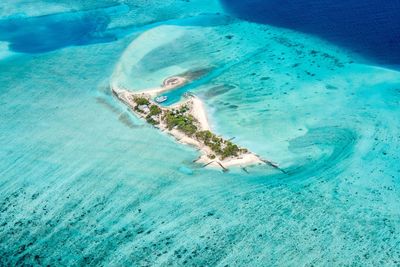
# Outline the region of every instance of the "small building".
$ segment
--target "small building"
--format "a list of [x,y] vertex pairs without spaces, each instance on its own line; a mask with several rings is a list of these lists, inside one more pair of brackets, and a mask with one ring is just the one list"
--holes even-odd
[[149,113],[150,111],[149,107],[147,106],[149,105],[139,105],[138,108],[139,110],[145,113]]

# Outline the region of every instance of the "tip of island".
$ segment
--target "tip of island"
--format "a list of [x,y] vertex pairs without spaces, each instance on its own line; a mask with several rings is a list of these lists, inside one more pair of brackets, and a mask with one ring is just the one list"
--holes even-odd
[[255,165],[266,164],[282,171],[276,164],[264,159],[245,148],[239,146],[231,141],[217,135],[212,132],[202,100],[191,93],[186,93],[181,101],[176,104],[169,106],[162,106],[154,99],[162,94],[187,84],[190,80],[184,77],[178,76],[166,78],[159,87],[132,92],[126,89],[111,83],[111,89],[114,95],[121,101],[130,108],[133,113],[158,129],[174,137],[178,142],[196,147],[201,153],[200,157],[193,161],[207,167],[213,167],[220,168],[225,172],[230,167],[236,166],[244,168],[250,165]]

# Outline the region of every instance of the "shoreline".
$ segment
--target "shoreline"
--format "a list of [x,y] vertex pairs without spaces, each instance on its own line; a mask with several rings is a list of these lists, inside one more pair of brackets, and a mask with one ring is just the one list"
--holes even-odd
[[[186,96],[186,99],[170,107],[162,107],[152,99],[161,94],[177,88],[185,84],[189,81],[183,77],[173,76],[164,80],[163,84],[159,87],[132,92],[128,90],[120,88],[114,84],[110,85],[113,93],[117,98],[130,108],[134,114],[143,119],[150,119],[145,113],[141,113],[138,109],[138,105],[134,99],[140,97],[148,100],[150,105],[156,105],[162,111],[161,115],[183,107],[188,107],[188,114],[193,117],[199,131],[210,131],[211,129],[207,116],[203,101],[195,95]],[[227,171],[229,167],[245,167],[253,165],[260,165],[264,164],[272,166],[273,168],[280,169],[277,165],[261,158],[257,155],[244,148],[239,148],[240,154],[223,158],[214,155],[215,153],[210,147],[193,136],[190,136],[175,127],[171,129],[159,118],[159,123],[153,126],[175,138],[177,142],[195,147],[200,151],[201,155],[192,162],[201,164],[205,167],[221,168],[223,171]],[[230,142],[223,139],[219,137],[224,142]]]

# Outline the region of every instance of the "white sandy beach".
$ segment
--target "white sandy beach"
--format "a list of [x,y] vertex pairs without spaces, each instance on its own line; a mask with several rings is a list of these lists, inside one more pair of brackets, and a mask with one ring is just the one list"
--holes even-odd
[[[200,142],[196,139],[188,136],[182,132],[176,129],[169,130],[163,123],[159,125],[155,126],[164,132],[174,137],[180,143],[198,148],[201,153],[201,155],[195,162],[203,164],[209,167],[222,168],[225,170],[229,167],[237,166],[242,167],[260,164],[265,164],[265,161],[253,153],[249,152],[240,155],[236,157],[230,157],[223,160],[216,158],[213,159],[209,157],[214,153],[209,147]],[[111,88],[117,97],[132,109],[133,112],[136,103],[132,100],[134,95],[145,95],[151,98],[171,90],[182,85],[187,82],[185,78],[175,76],[165,80],[162,86],[154,88],[151,88],[139,91],[131,92],[123,88],[119,88],[116,83],[111,83]],[[196,96],[192,95],[189,98],[174,106],[186,104],[190,107],[190,112],[194,118],[198,121],[199,125],[198,125],[201,130],[211,130],[211,129],[204,104],[201,99]],[[168,83],[168,80],[172,79],[174,77],[174,83]],[[160,107],[165,110],[167,110],[167,108]]]

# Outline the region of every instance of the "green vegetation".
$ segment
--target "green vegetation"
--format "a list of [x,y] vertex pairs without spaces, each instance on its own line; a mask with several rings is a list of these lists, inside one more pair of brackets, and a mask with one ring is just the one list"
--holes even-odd
[[222,159],[230,157],[237,156],[241,153],[246,153],[247,149],[241,149],[236,145],[229,141],[225,140],[209,131],[198,131],[196,124],[198,123],[194,117],[189,112],[189,106],[184,105],[177,109],[170,110],[163,112],[159,105],[151,104],[149,100],[143,97],[135,97],[134,100],[137,105],[136,110],[141,112],[138,108],[138,106],[145,105],[149,107],[149,111],[146,117],[147,122],[153,125],[159,124],[158,116],[162,113],[162,119],[166,124],[167,128],[170,130],[176,128],[191,137],[195,137],[199,141],[210,148],[214,153],[208,156],[213,160],[217,155]]
[[225,147],[223,149],[221,157],[224,158],[232,156],[238,156],[238,154],[240,151],[240,150],[237,145],[236,145],[229,141],[225,141]]
[[212,151],[221,156],[222,159],[233,156],[238,156],[239,152],[244,152],[244,150],[239,149],[239,147],[231,142],[229,141],[224,140],[209,131],[200,131],[196,133],[196,135],[197,139],[201,141],[206,145],[211,148]]
[[151,124],[154,125],[160,124],[159,123],[159,122],[153,119],[152,116],[147,115],[146,117],[146,121]]
[[149,100],[143,97],[135,97],[134,100],[137,105],[148,105],[150,104]]
[[185,105],[184,104],[181,108],[180,106],[179,113],[183,114],[187,112],[188,110],[189,112],[189,108]]
[[159,121],[153,118],[153,116],[157,116],[162,113],[162,110],[156,105],[151,105],[150,107],[150,111],[148,115],[146,117],[147,122],[153,125],[155,125],[159,124]]
[[150,116],[155,116],[161,114],[162,112],[161,108],[156,105],[151,105],[150,108]]
[[136,104],[137,104],[134,109],[136,111],[141,113],[145,113],[143,111],[139,109],[139,106],[146,105],[146,106],[150,104],[149,100],[143,97],[134,97],[133,99]]
[[193,123],[195,123],[195,119],[191,115],[187,115],[176,110],[171,110],[173,111],[167,111],[164,117],[168,129],[171,130],[176,127],[187,135],[192,136],[196,133],[197,129],[197,126]]
[[207,130],[208,131],[200,131],[196,133],[196,135],[197,139],[201,141],[206,145],[211,148],[211,150],[220,155],[222,154],[222,148],[223,140]]

